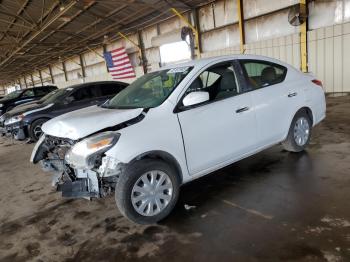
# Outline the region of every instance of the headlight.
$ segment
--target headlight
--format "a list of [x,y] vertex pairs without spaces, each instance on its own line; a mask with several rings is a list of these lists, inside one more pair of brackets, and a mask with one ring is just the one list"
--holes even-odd
[[89,169],[94,168],[96,156],[100,155],[105,152],[116,144],[120,136],[120,133],[108,132],[104,132],[99,134],[92,136],[81,141],[74,145],[67,153],[65,157],[66,162],[76,168]]
[[19,116],[15,116],[10,118],[6,120],[5,120],[4,124],[7,125],[9,125],[22,121],[24,117],[23,115],[17,115]]
[[3,104],[0,104],[0,108],[4,107],[3,106]]

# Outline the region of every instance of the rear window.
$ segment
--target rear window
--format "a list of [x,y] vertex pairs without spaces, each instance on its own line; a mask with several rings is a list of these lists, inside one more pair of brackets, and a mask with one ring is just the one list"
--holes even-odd
[[258,60],[240,60],[241,65],[244,71],[244,73],[249,85],[253,88],[257,89],[276,84],[283,82],[286,76],[287,72],[287,68],[281,65],[276,64],[271,62]]
[[47,88],[34,88],[35,95],[38,96],[44,96],[50,92],[51,91]]
[[80,101],[93,98],[94,96],[91,86],[89,87],[84,87],[79,89],[72,94],[73,97],[75,101]]
[[102,96],[111,96],[115,95],[121,91],[121,90],[125,88],[125,86],[124,85],[114,84],[103,84],[105,85],[101,85],[101,90]]

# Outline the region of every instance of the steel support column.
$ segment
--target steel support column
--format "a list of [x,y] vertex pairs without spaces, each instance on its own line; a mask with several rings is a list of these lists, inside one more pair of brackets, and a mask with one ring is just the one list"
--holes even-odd
[[83,56],[80,54],[79,56],[81,69],[82,71],[82,77],[85,78],[86,77],[86,73],[84,63]]
[[19,77],[18,82],[21,90],[22,88],[23,90],[22,85],[20,78]]
[[48,66],[51,79],[52,84],[54,84],[55,83],[53,75],[51,66],[50,65]]
[[195,38],[195,49],[197,54],[197,58],[199,58],[201,57],[201,53],[199,45],[199,28],[197,28],[190,23],[187,19],[174,8],[171,8],[171,11],[177,16],[193,31]]
[[25,87],[27,90],[28,86],[26,79],[26,76],[22,77],[24,78]]
[[137,33],[138,37],[138,39],[140,50],[140,54],[139,52],[142,67],[143,67],[144,74],[148,73],[147,72],[147,64],[148,64],[146,56],[145,51],[144,43],[142,38],[142,34],[140,30],[139,29]]
[[63,60],[62,65],[62,69],[64,73],[66,83],[68,80],[67,73],[65,63]]
[[42,74],[40,70],[38,70],[41,83],[42,87],[43,85],[43,81]]
[[[306,17],[306,21],[302,24],[300,26],[300,47],[301,67],[301,71],[304,72],[308,72],[308,64],[307,45],[307,30],[308,20]],[[300,12],[304,14],[308,13],[307,12],[307,8],[308,1],[306,0],[300,0]]]
[[243,0],[237,0],[237,8],[238,22],[239,26],[240,40],[240,53],[244,54],[245,37],[244,20],[243,4]]
[[196,41],[197,41],[197,45],[198,53],[201,54],[202,52],[202,45],[201,34],[199,20],[199,16],[198,14],[199,10],[200,9],[196,8],[192,10],[193,18],[195,27],[197,30],[197,36],[198,34]]
[[33,88],[35,86],[34,79],[32,74],[30,74],[31,78],[32,86]]

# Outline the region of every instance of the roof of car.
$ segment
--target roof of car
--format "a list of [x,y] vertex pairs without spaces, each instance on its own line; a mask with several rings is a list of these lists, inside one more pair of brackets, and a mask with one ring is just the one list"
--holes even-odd
[[177,63],[165,66],[158,69],[161,70],[175,68],[179,67],[196,66],[202,67],[212,62],[225,60],[230,59],[250,59],[263,60],[277,63],[285,65],[282,61],[269,57],[257,55],[239,54],[237,55],[232,55],[218,56],[206,58],[202,58],[189,61],[181,63]]
[[45,85],[43,86],[35,86],[30,88],[22,89],[19,91],[24,91],[29,89],[30,91],[30,89],[45,88],[53,88],[51,87],[57,88],[57,86],[53,85]]
[[126,86],[130,84],[120,81],[114,81],[108,80],[110,81],[98,81],[82,83],[77,84],[65,87],[66,88],[71,88],[71,89],[86,87],[91,85],[102,84],[119,84],[124,85]]

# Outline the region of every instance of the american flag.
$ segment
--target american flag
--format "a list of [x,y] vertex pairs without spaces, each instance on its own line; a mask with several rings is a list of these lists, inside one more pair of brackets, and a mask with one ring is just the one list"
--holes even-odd
[[108,68],[113,80],[122,79],[132,78],[136,77],[134,69],[132,66],[129,58],[124,47],[120,47],[122,48],[115,49],[111,51],[107,52],[104,53],[104,57]]

